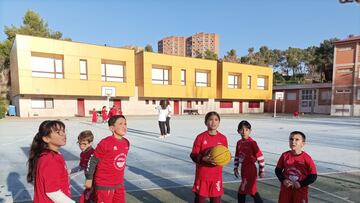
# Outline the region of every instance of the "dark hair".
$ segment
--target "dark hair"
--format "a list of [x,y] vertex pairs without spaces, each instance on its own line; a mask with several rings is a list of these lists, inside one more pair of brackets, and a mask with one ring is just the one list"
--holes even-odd
[[79,144],[82,141],[88,141],[89,143],[93,142],[94,138],[94,137],[93,133],[89,130],[84,130],[86,131],[83,131],[79,134],[78,139]]
[[297,134],[301,135],[302,139],[303,137],[303,142],[307,141],[306,140],[306,137],[304,133],[300,131],[294,131],[290,133],[290,137]]
[[47,149],[48,145],[48,144],[43,141],[43,137],[49,136],[53,131],[57,131],[63,129],[65,130],[65,124],[62,122],[58,120],[44,120],[40,125],[38,131],[34,137],[29,151],[28,166],[27,182],[31,183],[35,183],[34,182],[36,178],[36,173],[37,161],[39,158],[42,152]]
[[238,131],[242,129],[244,127],[249,128],[247,129],[251,129],[251,125],[248,121],[245,120],[241,121],[238,125]]
[[166,109],[167,105],[167,101],[165,100],[160,100],[159,105],[160,105],[162,109]]
[[103,106],[102,109],[106,108],[106,106]]
[[220,116],[217,112],[213,111],[209,112],[208,112],[205,117],[205,122],[204,120],[206,126],[207,121],[210,117],[214,115],[218,117],[218,118],[220,122]]
[[114,126],[115,122],[120,118],[124,118],[126,120],[125,116],[121,115],[115,115],[111,117],[108,121],[108,126]]

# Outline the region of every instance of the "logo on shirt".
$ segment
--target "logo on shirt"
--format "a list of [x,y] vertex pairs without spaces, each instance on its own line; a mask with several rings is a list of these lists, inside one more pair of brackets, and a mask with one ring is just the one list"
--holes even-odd
[[123,170],[126,162],[126,154],[124,153],[120,153],[122,154],[117,155],[114,160],[114,167],[118,170]]
[[114,151],[118,150],[117,146],[114,146],[113,149]]
[[207,141],[205,139],[203,143],[205,145],[207,145]]

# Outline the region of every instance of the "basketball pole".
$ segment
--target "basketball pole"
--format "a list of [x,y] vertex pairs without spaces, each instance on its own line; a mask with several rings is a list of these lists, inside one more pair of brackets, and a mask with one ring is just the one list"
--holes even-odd
[[274,114],[273,116],[275,119],[276,115],[276,107],[277,99],[275,97],[274,106]]

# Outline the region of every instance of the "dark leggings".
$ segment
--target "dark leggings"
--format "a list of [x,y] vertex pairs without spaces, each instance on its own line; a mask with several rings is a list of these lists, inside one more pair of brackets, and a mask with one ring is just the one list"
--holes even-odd
[[162,135],[166,135],[165,128],[165,122],[163,121],[157,121],[159,122],[160,134]]
[[167,117],[166,120],[166,130],[167,134],[170,134],[170,117]]
[[[198,195],[198,194],[195,193],[195,198],[194,203],[205,203],[207,198],[208,197],[203,197]],[[221,201],[221,196],[217,196],[219,197],[209,197],[210,201],[210,203],[220,203]]]
[[[255,195],[251,195],[253,198],[255,203],[263,203],[263,201],[258,192],[256,192]],[[245,203],[246,199],[246,194],[242,194],[238,193],[238,203]]]

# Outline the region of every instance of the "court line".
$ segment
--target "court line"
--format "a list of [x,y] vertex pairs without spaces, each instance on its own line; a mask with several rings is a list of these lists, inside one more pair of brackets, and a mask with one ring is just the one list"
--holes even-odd
[[316,187],[310,185],[309,187],[313,189],[317,190],[321,192],[331,196],[342,200],[346,202],[352,203],[356,203],[352,201],[351,201],[346,198],[336,195],[320,189]]

